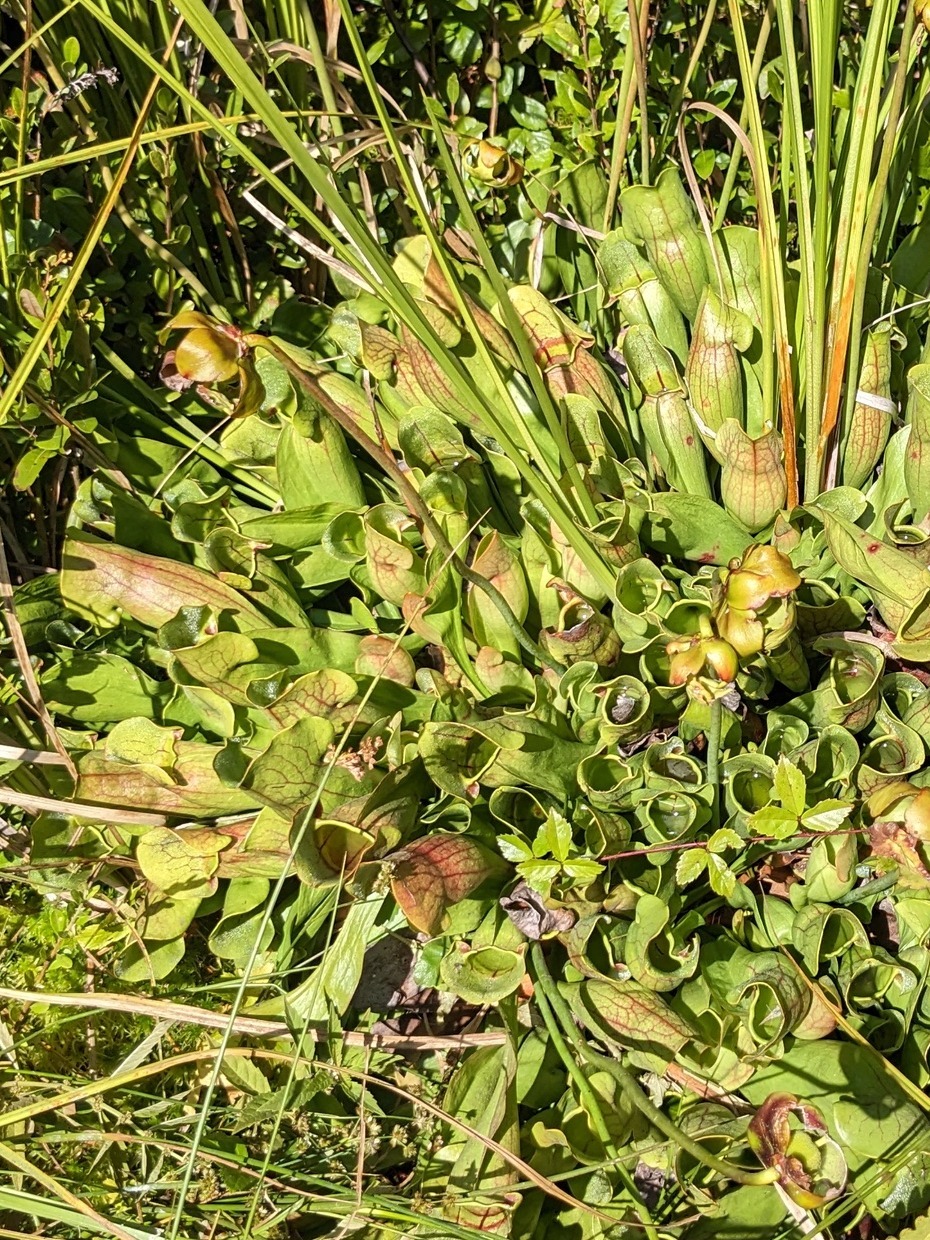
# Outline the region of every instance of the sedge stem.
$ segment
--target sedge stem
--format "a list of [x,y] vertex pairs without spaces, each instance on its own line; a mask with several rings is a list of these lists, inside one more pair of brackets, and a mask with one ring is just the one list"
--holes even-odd
[[630,1073],[616,1059],[594,1052],[581,1038],[568,1005],[551,977],[541,945],[537,941],[531,951],[537,989],[551,1008],[563,1031],[580,1056],[593,1066],[598,1067],[612,1076],[625,1099],[643,1115],[653,1127],[707,1168],[728,1179],[744,1185],[763,1186],[775,1183],[778,1179],[778,1171],[774,1168],[764,1168],[757,1171],[748,1170],[712,1154],[698,1141],[688,1135],[651,1102]]
[[[658,1232],[647,1207],[640,1197],[633,1178],[623,1163],[618,1149],[610,1134],[598,1097],[564,1037],[559,1024],[542,989],[537,988],[536,1001],[548,1034],[569,1075],[576,1087],[581,1101],[609,1158],[614,1161],[617,1170],[631,1196],[634,1209],[644,1228],[648,1240],[658,1240]],[[539,948],[538,942],[534,947],[534,951]]]
[[723,704],[720,699],[714,699],[710,704],[710,720],[706,738],[707,743],[706,760],[707,781],[711,788],[713,796],[712,811],[715,825],[718,821],[718,809],[720,774],[720,751],[722,730]]

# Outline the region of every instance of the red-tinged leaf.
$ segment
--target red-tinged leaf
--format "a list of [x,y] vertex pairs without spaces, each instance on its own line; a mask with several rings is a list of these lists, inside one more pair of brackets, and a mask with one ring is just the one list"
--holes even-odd
[[361,639],[355,666],[356,673],[360,675],[391,680],[411,688],[415,682],[416,666],[411,655],[392,638],[372,634]]
[[477,421],[474,411],[462,402],[446,372],[426,347],[406,328],[401,329],[402,348],[397,352],[395,370],[395,386],[405,404],[409,406],[420,405],[433,406],[457,420],[474,425]]
[[285,816],[292,816],[300,809],[312,804],[319,805],[321,814],[328,815],[339,809],[339,817],[344,817],[348,806],[369,796],[383,777],[383,772],[374,769],[377,750],[356,751],[347,747],[337,752],[335,745],[335,730],[331,720],[308,714],[276,734],[267,747],[250,765],[241,783],[261,801]]
[[[886,446],[892,426],[892,417],[889,408],[875,408],[876,401],[856,401],[853,409],[846,441],[842,453],[842,481],[845,486],[860,489],[868,481]],[[892,354],[891,339],[893,326],[888,320],[865,334],[857,393],[887,402],[891,399]]]
[[495,1201],[466,1200],[452,1199],[444,1208],[444,1215],[449,1221],[487,1234],[510,1235],[513,1223],[513,1214],[522,1201],[522,1194],[513,1192],[500,1194]]
[[[716,433],[727,419],[743,421],[743,380],[738,356],[752,344],[753,328],[749,318],[722,300],[709,284],[703,294],[694,328],[685,378],[692,403],[702,425]],[[708,435],[704,441],[714,454],[714,439]]]
[[279,878],[287,864],[291,853],[289,839],[290,823],[266,807],[254,817],[224,824],[223,831],[232,843],[219,854],[218,878]]
[[282,729],[309,715],[319,716],[328,720],[334,728],[340,727],[351,718],[355,711],[348,709],[348,705],[358,695],[356,681],[348,674],[337,669],[323,668],[310,672],[296,680],[283,695],[266,709]]
[[778,1093],[768,1096],[749,1123],[749,1143],[763,1165],[777,1171],[780,1185],[792,1200],[805,1209],[816,1209],[839,1196],[845,1188],[847,1173],[845,1158],[839,1146],[830,1137],[822,1116],[816,1108],[788,1093]]
[[268,627],[268,621],[246,598],[211,574],[192,565],[150,555],[96,539],[84,533],[72,532],[65,543],[59,584],[64,603],[75,612],[104,627],[113,627],[124,614],[149,627],[156,628],[174,618],[181,608],[206,606],[218,613],[224,611],[231,613],[241,631]]
[[534,351],[534,358],[545,373],[556,367],[569,366],[575,359],[579,346],[587,348],[593,343],[593,337],[584,333],[555,307],[537,290],[528,285],[519,285],[509,290],[510,301],[522,320]]
[[171,773],[151,764],[134,764],[108,754],[101,749],[90,751],[79,760],[76,799],[89,804],[112,805],[134,810],[151,810],[186,818],[213,818],[221,814],[233,814],[257,808],[261,802],[248,791],[225,786],[216,774],[213,764],[220,748],[200,742],[178,742],[176,763]]
[[392,857],[392,890],[395,898],[411,925],[429,935],[439,934],[447,907],[464,899],[499,868],[497,860],[478,843],[461,835],[438,834],[415,841]]
[[388,505],[381,505],[369,511],[364,520],[366,564],[375,588],[381,596],[399,606],[410,592],[421,598],[427,592],[423,558],[407,544],[403,536],[405,529],[410,523],[403,514]]
[[727,511],[753,533],[770,523],[785,503],[787,485],[781,436],[773,429],[754,439],[747,435],[736,420],[728,419],[717,430],[716,453],[722,464],[721,495]]
[[653,991],[632,980],[622,981],[603,977],[588,980],[565,989],[569,1002],[579,1019],[596,1033],[618,1043],[623,1047],[653,1053],[669,1062],[688,1042],[697,1039],[697,1035],[685,1019],[671,1008]]

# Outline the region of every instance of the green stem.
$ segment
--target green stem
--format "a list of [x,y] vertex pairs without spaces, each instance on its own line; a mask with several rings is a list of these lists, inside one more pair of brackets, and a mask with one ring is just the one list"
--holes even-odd
[[616,1060],[593,1051],[583,1040],[577,1030],[571,1011],[552,979],[540,943],[535,943],[531,951],[536,987],[551,1007],[563,1030],[581,1057],[610,1074],[616,1082],[625,1099],[668,1139],[709,1169],[726,1178],[743,1185],[762,1186],[776,1183],[779,1173],[773,1168],[765,1168],[759,1171],[750,1171],[711,1154],[705,1147],[682,1130],[649,1100],[630,1073]]
[[[658,1233],[648,1209],[639,1194],[633,1179],[625,1165],[620,1161],[621,1156],[609,1132],[598,1097],[566,1041],[543,987],[537,986],[536,1002],[550,1038],[577,1090],[583,1106],[590,1118],[609,1158],[614,1160],[618,1172],[631,1196],[636,1214],[644,1226],[648,1240],[658,1240]],[[541,946],[538,942],[533,945],[532,954],[538,981],[540,970],[546,968]]]
[[719,766],[723,712],[724,708],[721,699],[714,699],[710,705],[710,722],[706,737],[707,743],[706,761],[707,781],[713,791],[713,803],[712,808],[714,824],[718,823],[718,802],[720,777]]
[[632,46],[636,75],[636,81],[640,110],[641,167],[640,172],[640,184],[650,185],[650,142],[647,103],[647,74],[645,58],[643,34],[641,26],[643,0],[637,4],[632,0],[628,4],[630,37]]
[[[733,150],[722,190],[720,194],[714,220],[713,229],[716,233],[723,227],[729,203],[735,187],[738,171],[743,154],[742,143],[736,141],[733,146]],[[753,55],[752,63],[751,80],[753,84],[757,82],[761,72],[772,24],[772,8],[771,3],[763,16]],[[739,115],[739,127],[745,130],[748,116],[748,105],[744,98]]]
[[[655,158],[655,166],[662,166],[662,161],[681,113],[685,98],[689,94],[691,80],[700,61],[717,12],[718,0],[708,0],[702,24],[695,42],[692,48],[687,67],[681,80],[676,87],[669,105],[668,115],[657,143]],[[737,143],[737,152],[741,149]]]
[[[911,3],[905,16],[892,90],[891,101],[878,166],[872,180],[870,205],[864,229],[855,286],[855,299],[850,334],[849,360],[847,369],[848,383],[842,420],[837,429],[839,437],[848,426],[855,400],[862,343],[862,324],[867,282],[875,237],[884,207],[888,204],[885,192],[893,157],[897,148],[898,128],[906,84],[912,69],[910,56],[916,18],[916,7]],[[918,31],[917,40],[922,43],[926,31]]]
[[607,197],[604,214],[603,229],[605,233],[611,230],[617,206],[620,184],[624,168],[636,94],[636,85],[634,74],[633,46],[631,39],[627,44],[618,95],[618,105],[612,147],[610,171]]

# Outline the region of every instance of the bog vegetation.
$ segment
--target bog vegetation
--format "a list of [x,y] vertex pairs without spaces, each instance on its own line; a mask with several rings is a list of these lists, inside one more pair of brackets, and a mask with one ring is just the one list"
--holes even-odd
[[930,67],[925,0],[680,0],[249,3],[5,0],[0,218],[2,657],[0,991],[0,1235],[183,1237],[674,1237],[930,1236],[930,315]]

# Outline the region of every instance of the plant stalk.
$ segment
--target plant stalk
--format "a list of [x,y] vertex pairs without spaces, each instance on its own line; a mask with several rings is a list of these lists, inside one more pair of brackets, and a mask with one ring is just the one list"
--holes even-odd
[[[847,390],[844,403],[843,417],[837,430],[840,437],[844,429],[843,422],[847,425],[854,406],[862,345],[862,320],[869,270],[875,237],[881,217],[883,207],[887,204],[886,189],[893,157],[897,146],[898,130],[906,84],[910,68],[910,53],[916,20],[916,6],[909,4],[906,12],[893,84],[891,101],[877,170],[872,183],[870,204],[863,235],[856,281],[856,287],[850,335]],[[835,485],[835,466],[836,456],[834,452],[828,467],[827,489]]]
[[764,1168],[759,1171],[750,1171],[711,1154],[705,1147],[682,1130],[650,1101],[631,1075],[617,1060],[593,1052],[579,1035],[571,1011],[554,982],[548,968],[541,945],[537,942],[533,944],[531,955],[537,987],[551,1007],[563,1030],[579,1056],[607,1072],[613,1077],[624,1096],[649,1122],[671,1141],[709,1169],[726,1178],[743,1185],[762,1186],[774,1184],[779,1178],[776,1168]]
[[[648,1209],[641,1198],[631,1175],[621,1160],[621,1155],[609,1132],[598,1097],[567,1043],[558,1021],[542,988],[538,988],[536,994],[537,1004],[550,1038],[569,1075],[574,1082],[583,1105],[591,1119],[600,1140],[609,1158],[616,1163],[617,1170],[631,1195],[635,1211],[644,1226],[648,1240],[658,1240],[658,1233]],[[535,943],[534,950],[540,949],[540,943]]]
[[706,738],[707,744],[706,760],[707,782],[711,787],[713,795],[712,811],[714,824],[719,823],[719,794],[720,772],[719,767],[721,735],[722,735],[723,704],[720,699],[714,699],[710,704],[710,721]]

